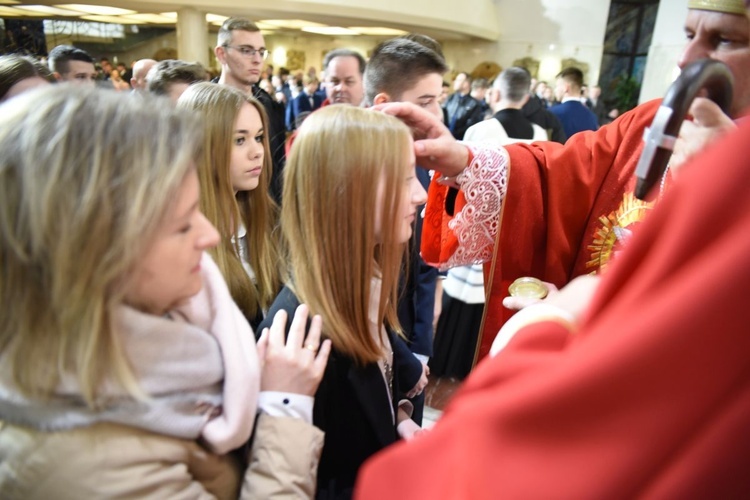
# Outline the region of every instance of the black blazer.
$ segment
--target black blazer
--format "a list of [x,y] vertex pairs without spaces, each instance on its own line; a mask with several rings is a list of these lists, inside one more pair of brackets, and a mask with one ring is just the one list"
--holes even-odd
[[[351,498],[358,469],[367,458],[398,439],[393,416],[389,407],[389,397],[380,368],[374,363],[363,366],[356,365],[353,359],[333,349],[330,355],[324,376],[316,393],[313,414],[313,423],[325,432],[324,446],[318,470],[316,499],[346,499]],[[395,333],[388,331],[394,354],[394,391],[393,406],[395,411],[402,390],[407,391],[415,385],[421,374],[421,364],[411,353],[408,347]],[[284,309],[289,316],[288,327],[300,301],[289,288],[283,287],[257,331],[270,326],[277,311]]]

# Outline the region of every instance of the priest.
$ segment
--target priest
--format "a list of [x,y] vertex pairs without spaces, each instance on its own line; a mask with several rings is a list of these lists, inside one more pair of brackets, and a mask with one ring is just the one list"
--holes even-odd
[[[639,106],[598,131],[578,133],[563,145],[555,143],[520,144],[496,148],[448,142],[436,124],[423,124],[422,129],[432,139],[417,144],[420,164],[438,171],[430,188],[422,241],[422,254],[426,262],[444,268],[484,262],[487,303],[477,354],[480,359],[485,355],[499,329],[513,312],[503,307],[501,302],[511,282],[522,276],[531,276],[561,287],[575,277],[604,270],[641,220],[653,209],[653,203],[642,202],[633,196],[635,167],[643,147],[643,132],[653,119],[661,101],[655,100]],[[680,68],[701,58],[714,58],[728,65],[734,76],[735,91],[729,118],[723,115],[716,104],[699,98],[691,110],[693,121],[684,123],[670,169],[661,180],[658,195],[669,189],[674,169],[687,157],[728,130],[735,128],[734,122],[750,104],[750,28],[742,0],[690,0],[686,28],[688,43],[679,62]]]

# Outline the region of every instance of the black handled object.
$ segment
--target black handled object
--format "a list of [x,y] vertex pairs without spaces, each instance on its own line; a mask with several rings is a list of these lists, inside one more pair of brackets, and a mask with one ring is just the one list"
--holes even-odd
[[651,125],[644,133],[645,145],[635,171],[637,182],[634,196],[643,200],[657,181],[663,176],[672,153],[680,128],[695,97],[701,89],[706,89],[709,98],[719,105],[724,112],[728,114],[731,105],[733,93],[733,77],[728,67],[719,61],[708,59],[702,59],[689,64],[670,87]]

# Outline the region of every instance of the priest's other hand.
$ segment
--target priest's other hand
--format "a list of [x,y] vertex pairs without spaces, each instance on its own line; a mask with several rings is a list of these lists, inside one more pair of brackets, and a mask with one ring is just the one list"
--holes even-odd
[[686,120],[681,127],[680,131],[670,163],[670,167],[673,176],[677,175],[679,168],[693,156],[704,149],[710,144],[728,132],[737,128],[731,118],[724,114],[717,104],[706,98],[696,98],[689,109],[689,114],[694,117],[692,121]]

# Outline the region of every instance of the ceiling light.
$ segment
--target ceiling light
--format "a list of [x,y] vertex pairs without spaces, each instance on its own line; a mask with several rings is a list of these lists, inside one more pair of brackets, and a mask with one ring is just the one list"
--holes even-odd
[[347,28],[331,26],[326,26],[324,27],[308,27],[302,28],[302,31],[312,33],[324,35],[335,36],[346,36],[351,35],[355,36],[359,34],[355,31],[351,30]]
[[350,29],[354,31],[361,35],[384,36],[399,36],[403,35],[407,33],[406,31],[384,27],[350,27]]
[[142,23],[165,24],[174,24],[177,20],[164,15],[149,13],[143,13],[141,14],[135,14],[127,16],[123,16],[131,19],[136,20]]
[[114,16],[123,15],[136,14],[137,11],[113,7],[96,5],[72,4],[63,4],[59,5],[55,5],[55,7],[72,10],[94,15]]
[[272,25],[272,27],[292,29],[303,29],[309,27],[327,27],[327,25],[308,21],[304,20],[299,20],[291,19],[287,20],[283,19],[276,19],[274,20],[264,20],[259,23],[260,24]]
[[89,21],[99,22],[103,23],[122,24],[131,24],[136,25],[145,23],[135,20],[129,19],[124,16],[117,16],[95,15],[87,15],[85,16],[81,16],[81,19]]
[[225,21],[229,18],[228,17],[209,13],[207,15],[206,13],[206,18],[207,22],[221,25]]
[[25,11],[21,11],[11,7],[4,7],[0,6],[0,16],[7,17],[33,16],[45,16],[42,14],[37,14]]
[[22,5],[15,8],[44,14],[48,15],[61,16],[79,16],[80,12],[71,11],[71,10],[62,9],[45,5]]
[[266,23],[262,21],[260,21],[255,23],[257,27],[261,29],[262,30],[275,30],[279,29],[279,27],[275,25]]

